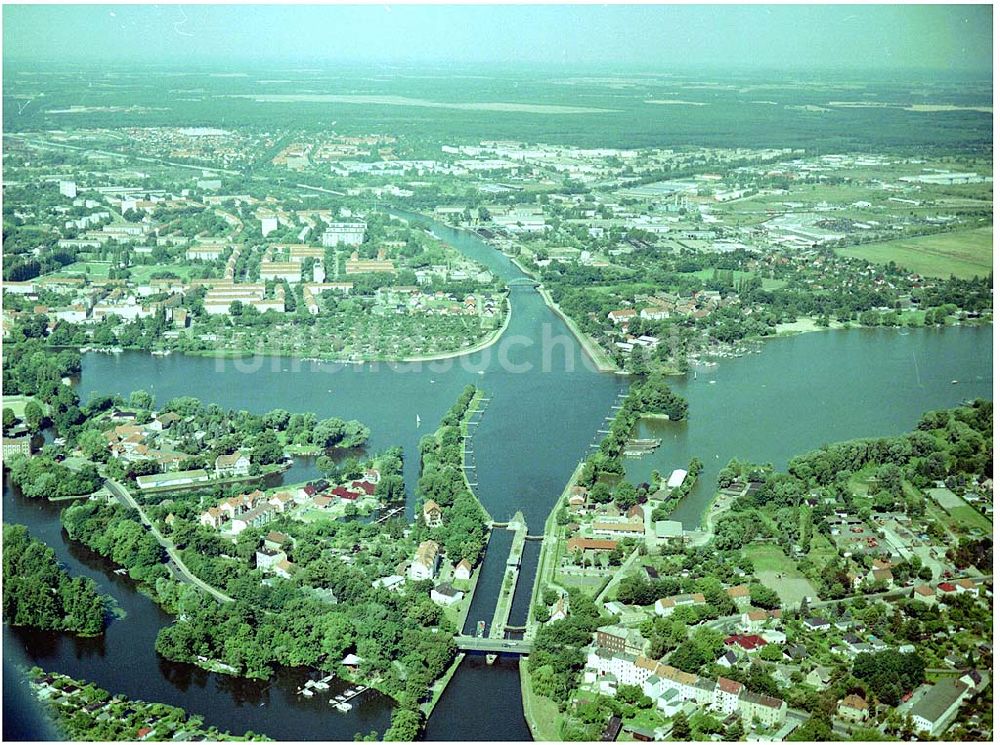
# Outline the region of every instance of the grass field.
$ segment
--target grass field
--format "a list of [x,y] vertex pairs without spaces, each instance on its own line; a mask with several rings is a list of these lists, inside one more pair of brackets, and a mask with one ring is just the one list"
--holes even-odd
[[957,277],[966,278],[988,275],[992,268],[992,226],[974,229],[835,249],[839,255],[865,259],[877,263],[886,263],[893,261],[898,265],[926,276],[947,277],[953,274]]
[[548,698],[534,693],[531,684],[531,677],[526,668],[524,657],[520,663],[520,675],[522,702],[525,718],[531,729],[533,740],[546,742],[559,741],[564,717],[555,702]]
[[956,527],[963,527],[969,529],[978,529],[988,533],[992,533],[992,525],[989,519],[960,497],[947,489],[928,489],[927,492],[947,515],[950,521],[954,523]]
[[170,272],[184,279],[188,279],[195,266],[193,265],[165,264],[152,264],[150,265],[134,265],[129,267],[131,281],[142,284],[149,281],[151,274],[158,272]]
[[816,597],[816,591],[809,581],[797,568],[794,561],[785,555],[779,547],[765,544],[757,544],[745,549],[745,554],[752,560],[755,575],[761,583],[777,592],[783,605],[787,606],[800,603],[803,597]]
[[[23,418],[25,407],[28,401],[35,400],[30,396],[17,395],[7,396],[3,396],[3,407],[12,409],[16,417]],[[42,410],[47,411],[47,406],[42,404]]]
[[573,588],[581,590],[583,593],[591,597],[596,596],[605,583],[606,578],[600,577],[592,577],[566,574],[558,571],[556,577],[556,582],[560,585],[568,589]]
[[958,523],[970,529],[978,529],[988,534],[992,534],[992,524],[989,519],[969,504],[964,504],[948,511],[949,516]]
[[813,563],[820,567],[824,566],[832,559],[839,555],[836,549],[829,539],[814,530],[810,545],[810,549],[807,556]]
[[107,279],[111,265],[110,262],[90,261],[78,261],[64,267],[54,274],[54,276],[75,276],[82,275],[96,279]]

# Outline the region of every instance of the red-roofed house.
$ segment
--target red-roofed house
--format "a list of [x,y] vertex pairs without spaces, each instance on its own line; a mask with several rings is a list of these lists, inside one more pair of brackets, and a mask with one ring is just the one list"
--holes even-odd
[[949,582],[942,582],[937,585],[938,593],[945,595],[950,595],[955,593],[958,591],[956,585]]
[[576,550],[585,551],[591,550],[596,551],[613,551],[618,545],[618,541],[607,539],[599,539],[579,537],[575,537],[567,541],[567,551],[571,553]]
[[724,640],[725,645],[731,648],[737,648],[748,654],[752,654],[767,645],[767,641],[759,635],[754,634],[750,635],[738,634],[734,634]]

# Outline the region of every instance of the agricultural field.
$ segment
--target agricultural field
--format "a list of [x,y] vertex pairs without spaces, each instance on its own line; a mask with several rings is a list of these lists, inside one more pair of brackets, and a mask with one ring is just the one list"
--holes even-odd
[[893,261],[900,266],[923,275],[933,277],[947,277],[951,275],[961,278],[987,275],[992,269],[992,256],[993,234],[992,227],[974,229],[835,249],[838,255],[865,259],[875,263],[886,263]]

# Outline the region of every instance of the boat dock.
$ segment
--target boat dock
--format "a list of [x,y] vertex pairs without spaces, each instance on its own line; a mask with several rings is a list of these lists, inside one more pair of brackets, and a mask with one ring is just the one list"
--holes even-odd
[[639,439],[633,438],[628,441],[625,447],[623,454],[627,457],[640,457],[655,450],[661,445],[662,441],[660,438],[651,438]]
[[369,690],[368,686],[359,685],[348,689],[343,693],[329,700],[330,704],[339,711],[344,712],[350,711],[352,707],[350,701]]

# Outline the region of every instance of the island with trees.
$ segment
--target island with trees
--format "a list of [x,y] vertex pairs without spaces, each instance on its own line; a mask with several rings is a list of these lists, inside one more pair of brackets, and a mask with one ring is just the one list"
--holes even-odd
[[100,594],[95,581],[86,577],[72,577],[59,564],[52,549],[30,535],[25,526],[3,523],[3,620],[12,625],[44,630],[65,631],[81,636],[97,636],[103,633],[107,620],[113,609],[113,602],[110,597]]

